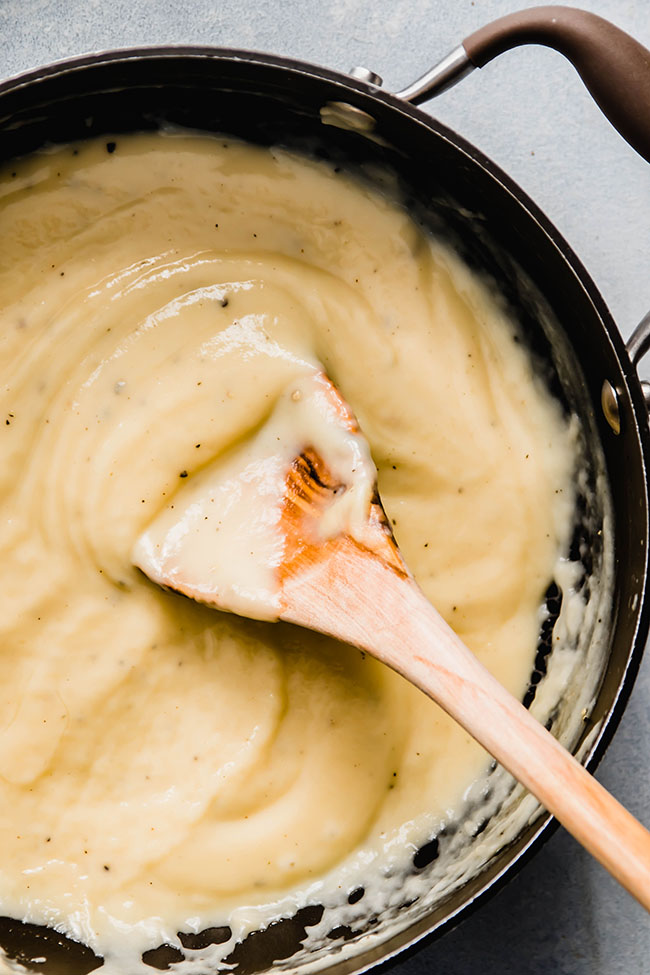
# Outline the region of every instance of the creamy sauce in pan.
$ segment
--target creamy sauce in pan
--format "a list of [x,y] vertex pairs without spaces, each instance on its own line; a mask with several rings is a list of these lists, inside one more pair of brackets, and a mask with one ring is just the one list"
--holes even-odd
[[155,587],[131,563],[132,546],[178,490],[257,431],[308,362],[320,360],[358,417],[378,469],[380,493],[404,556],[426,594],[492,672],[516,695],[523,695],[533,665],[543,594],[568,543],[573,504],[571,436],[558,408],[543,390],[499,302],[447,250],[427,239],[400,206],[327,165],[208,137],[144,135],[59,149],[13,165],[0,179],[0,411],[3,462],[0,466],[0,903],[5,914],[57,927],[106,957],[105,972],[135,975],[139,953],[163,942],[179,946],[177,933],[230,922],[234,939],[305,903],[345,901],[360,879],[410,861],[418,846],[462,814],[489,766],[485,753],[418,691],[359,651],[295,628],[218,613]]

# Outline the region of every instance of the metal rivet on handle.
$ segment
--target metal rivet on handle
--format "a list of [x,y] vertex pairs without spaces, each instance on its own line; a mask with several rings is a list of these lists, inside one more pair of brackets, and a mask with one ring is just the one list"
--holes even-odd
[[601,404],[604,415],[609,425],[615,434],[620,434],[621,427],[620,414],[618,395],[612,384],[607,379],[603,383],[601,391]]
[[360,66],[356,66],[349,71],[349,75],[354,78],[376,86],[381,87],[383,83],[382,77],[366,67]]

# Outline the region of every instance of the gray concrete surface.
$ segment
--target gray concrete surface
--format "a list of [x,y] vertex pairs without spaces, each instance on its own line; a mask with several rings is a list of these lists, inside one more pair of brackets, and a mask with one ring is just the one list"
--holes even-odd
[[[584,261],[626,337],[650,306],[650,170],[605,122],[568,63],[552,51],[530,48],[510,53],[427,106],[427,110],[472,141],[513,176],[547,213]],[[386,87],[395,91],[416,77],[476,27],[511,10],[535,4],[511,0],[305,0],[0,0],[0,78],[53,60],[93,50],[152,43],[193,42],[271,51],[345,70],[355,64],[366,64],[384,77]],[[439,971],[454,975],[643,975],[650,972],[650,923],[647,916],[561,829],[520,875],[460,927],[396,966],[400,975]],[[597,775],[640,819],[650,826],[650,660],[647,656],[620,728]],[[650,5],[647,0],[582,0],[581,6],[615,21],[650,47]]]

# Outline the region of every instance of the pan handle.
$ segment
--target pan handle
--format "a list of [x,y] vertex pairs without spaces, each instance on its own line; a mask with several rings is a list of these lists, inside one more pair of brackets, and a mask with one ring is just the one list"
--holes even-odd
[[631,361],[636,368],[642,357],[650,350],[650,310],[643,318],[635,329],[627,343],[626,347]]
[[608,21],[592,13],[564,6],[542,6],[504,16],[473,33],[447,57],[416,82],[396,94],[405,100],[418,104],[447,89],[476,68],[480,68],[505,51],[523,44],[541,44],[555,49],[567,57],[578,71],[591,94],[603,112],[629,144],[650,163],[650,52],[632,37]]
[[[626,347],[631,363],[636,369],[641,359],[650,349],[650,312],[648,312],[640,322],[627,342]],[[621,420],[619,404],[619,393],[611,382],[605,379],[601,388],[601,405],[603,413],[608,423],[615,434],[619,434],[621,430]],[[640,386],[650,416],[650,382],[646,380],[640,380]]]
[[[631,361],[636,368],[643,357],[647,354],[650,349],[650,311],[643,318],[632,334],[626,345],[627,350]],[[650,383],[646,380],[641,380],[641,386],[646,404],[650,412]]]

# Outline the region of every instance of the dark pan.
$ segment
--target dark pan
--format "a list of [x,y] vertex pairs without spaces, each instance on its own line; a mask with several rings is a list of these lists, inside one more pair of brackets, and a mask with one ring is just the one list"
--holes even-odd
[[[582,563],[587,587],[603,571],[602,531],[614,542],[614,565],[610,609],[600,640],[606,660],[595,702],[571,748],[589,769],[595,768],[617,724],[631,689],[647,635],[648,490],[647,471],[650,449],[645,393],[634,366],[647,347],[650,322],[644,323],[627,349],[597,290],[574,253],[538,208],[509,178],[467,142],[397,96],[382,92],[374,84],[294,61],[246,52],[208,48],[162,48],[113,52],[60,63],[0,85],[0,156],[7,161],[48,145],[173,125],[232,135],[260,144],[280,144],[358,172],[393,173],[412,212],[431,232],[450,242],[471,266],[494,281],[521,325],[529,348],[555,397],[582,421],[584,461],[593,483],[602,469],[611,492],[611,517],[595,492],[584,491],[576,510],[574,554]],[[418,903],[394,905],[400,931],[389,935],[382,920],[365,916],[360,906],[358,924],[331,933],[326,945],[310,961],[338,975],[357,972],[384,961],[426,935],[439,934],[459,920],[519,867],[549,834],[554,821],[542,814],[446,899],[427,908]],[[29,969],[55,975],[78,975],[101,965],[92,952],[47,929],[4,918],[0,923],[0,946]],[[249,937],[228,959],[240,975],[265,971],[273,965],[299,970],[299,950],[306,931],[321,920],[322,907],[316,904]],[[146,956],[154,971],[182,959],[184,949],[227,940],[228,930],[212,929],[200,935],[182,935],[178,946],[163,946]],[[440,834],[415,855],[413,871],[430,872],[452,838]],[[548,655],[549,632],[540,634],[539,676],[532,675],[526,703],[531,703]],[[550,615],[555,617],[562,593],[553,588],[546,596]],[[624,124],[625,135],[643,150],[644,133]],[[443,82],[464,73],[457,67],[443,69]],[[566,717],[561,702],[554,720],[559,731]],[[499,825],[492,820],[482,827],[487,831]]]

